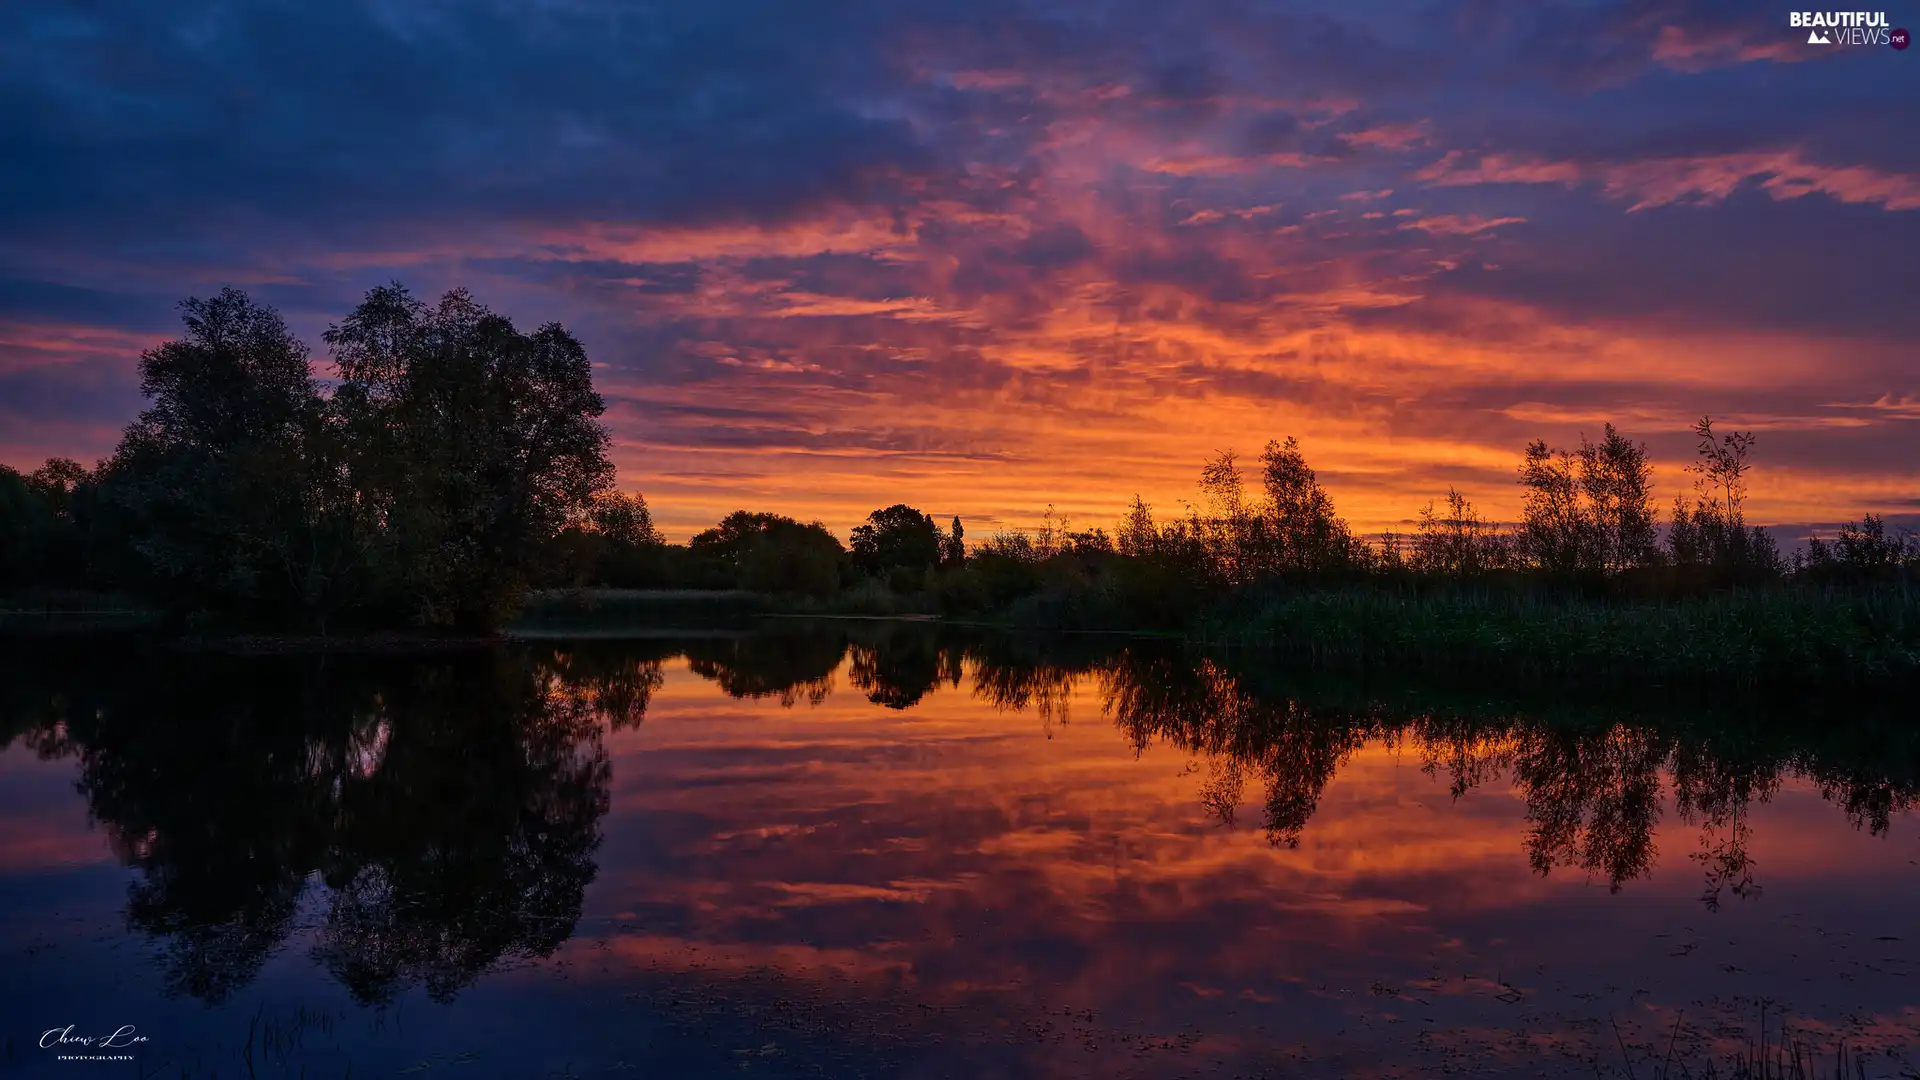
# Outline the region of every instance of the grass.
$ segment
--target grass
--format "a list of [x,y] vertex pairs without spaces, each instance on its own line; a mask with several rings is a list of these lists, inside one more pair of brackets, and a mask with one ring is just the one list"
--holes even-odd
[[1539,675],[1606,675],[1645,681],[1710,679],[1755,685],[1777,681],[1884,683],[1920,679],[1920,593],[1904,588],[1863,591],[1774,588],[1723,593],[1677,601],[1604,601],[1464,590],[1425,592],[1359,586],[1323,591],[1299,591],[1239,605],[1201,620],[1191,634],[1203,644],[1270,647],[1329,665],[1385,664],[1437,668],[1480,668]]

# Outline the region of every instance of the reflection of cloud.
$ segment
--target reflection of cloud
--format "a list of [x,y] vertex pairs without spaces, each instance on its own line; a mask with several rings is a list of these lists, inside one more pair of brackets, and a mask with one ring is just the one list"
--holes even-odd
[[[1126,1045],[1126,1032],[1204,1029],[1229,1043],[1252,1028],[1314,1054],[1343,1045],[1342,1029],[1378,1048],[1430,1027],[1466,1044],[1503,1041],[1512,1025],[1508,983],[1521,986],[1534,1006],[1565,993],[1558,1017],[1587,1015],[1573,995],[1607,985],[1648,986],[1648,956],[1621,942],[1647,942],[1698,913],[1699,868],[1684,855],[1693,826],[1656,814],[1661,856],[1622,906],[1571,866],[1540,875],[1526,864],[1530,809],[1515,786],[1515,743],[1488,739],[1467,749],[1498,764],[1475,786],[1450,798],[1444,744],[1372,740],[1341,758],[1292,852],[1270,845],[1251,810],[1240,827],[1222,827],[1201,804],[1206,755],[1115,731],[1099,675],[1040,682],[1075,699],[1071,722],[1042,727],[1037,698],[988,694],[1008,711],[942,685],[908,712],[879,714],[857,695],[836,695],[798,714],[766,701],[713,706],[713,690],[674,665],[642,731],[613,738],[616,775],[628,778],[609,820],[605,866],[586,925],[608,926],[604,938],[570,945],[586,977],[616,979],[636,969],[729,980],[768,970],[805,984],[946,1008],[1000,994],[1023,1010],[1044,1006],[1086,1009],[1098,1042]],[[1823,897],[1886,857],[1876,838],[1847,829],[1839,809],[1795,779],[1753,806],[1751,850],[1772,892]],[[1785,955],[1809,929],[1799,922],[1768,947],[1743,946],[1726,984],[1739,992],[1807,966]],[[1547,800],[1570,791],[1636,787],[1597,761],[1592,776],[1526,773]],[[1718,967],[1676,968],[1658,943],[1658,1001],[1713,992],[1699,983]],[[1902,999],[1897,981],[1879,980],[1867,1009]],[[1596,805],[1586,828],[1618,826]],[[1406,1009],[1404,1029],[1372,1011]],[[1645,789],[1664,805],[1667,787]],[[1577,1026],[1554,1034],[1578,1042]],[[1257,778],[1244,797],[1260,802]]]

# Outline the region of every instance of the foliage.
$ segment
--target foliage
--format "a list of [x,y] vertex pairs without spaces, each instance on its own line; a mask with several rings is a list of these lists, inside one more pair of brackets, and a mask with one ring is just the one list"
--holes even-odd
[[866,575],[883,576],[904,570],[916,575],[935,567],[948,552],[947,540],[932,517],[902,503],[871,512],[865,523],[852,530],[850,546],[854,565]]
[[100,478],[106,515],[129,542],[142,583],[170,603],[185,608],[221,608],[255,620],[297,621],[306,612],[325,613],[340,606],[354,586],[341,544],[351,525],[349,507],[328,487],[341,466],[342,442],[329,436],[326,404],[309,369],[308,352],[275,312],[228,288],[209,300],[190,299],[182,304],[186,335],[142,354],[140,388],[151,404],[127,430]]
[[948,568],[956,568],[965,565],[966,549],[964,539],[964,529],[960,517],[955,516],[942,546],[941,565]]
[[819,522],[803,524],[781,515],[740,510],[728,515],[714,528],[695,535],[689,546],[694,555],[710,557],[729,571],[737,588],[761,592],[817,597],[829,596],[841,587],[847,558],[844,546]]
[[609,492],[594,501],[586,510],[585,518],[592,531],[604,537],[613,544],[637,547],[662,544],[665,540],[654,526],[650,510],[643,496],[637,493]]
[[[339,378],[329,394],[314,377],[308,351],[273,310],[232,289],[182,303],[185,334],[142,355],[141,387],[150,404],[126,430],[114,455],[92,472],[57,458],[25,480],[37,508],[21,509],[19,485],[0,479],[0,546],[15,577],[26,559],[39,579],[138,589],[181,615],[324,631],[336,625],[492,628],[515,610],[556,533],[594,508],[632,538],[651,534],[643,504],[596,505],[612,477],[590,365],[580,344],[555,323],[526,334],[457,290],[431,308],[392,285],[374,290],[327,338]],[[21,540],[53,531],[58,542]]]
[[1832,541],[1816,535],[1810,537],[1806,547],[1795,559],[1795,577],[1828,583],[1867,584],[1904,581],[1910,584],[1920,580],[1920,538],[1910,530],[1890,531],[1882,517],[1867,513],[1859,523],[1842,523]]
[[1715,584],[1759,581],[1778,577],[1786,565],[1769,533],[1745,523],[1744,510],[1751,451],[1755,441],[1752,432],[1732,432],[1716,438],[1710,417],[1703,416],[1692,428],[1697,438],[1697,460],[1687,467],[1695,476],[1695,497],[1690,507],[1683,496],[1676,496],[1668,536],[1668,551],[1673,564]]
[[1652,473],[1643,446],[1626,439],[1609,422],[1598,445],[1583,437],[1577,452],[1551,448],[1541,439],[1526,447],[1519,480],[1525,489],[1522,520],[1515,538],[1519,556],[1545,572],[1558,575],[1612,573],[1651,564],[1655,548],[1655,514],[1652,503]]
[[26,476],[0,465],[0,590],[47,592],[80,589],[90,585],[88,527],[97,515],[92,512],[97,501],[98,475],[71,459],[52,458]]
[[1471,502],[1456,489],[1450,488],[1447,494],[1445,516],[1437,515],[1431,502],[1422,510],[1407,567],[1420,573],[1441,576],[1472,578],[1506,566],[1509,561],[1509,548],[1504,538],[1489,523],[1482,521]]
[[350,490],[357,547],[370,554],[368,570],[386,618],[473,629],[496,626],[517,608],[548,540],[598,499],[611,485],[613,470],[605,455],[608,437],[595,420],[604,411],[584,348],[556,322],[528,335],[457,289],[430,308],[396,285],[374,289],[346,320],[325,333],[342,381],[329,404],[346,446],[345,485]]

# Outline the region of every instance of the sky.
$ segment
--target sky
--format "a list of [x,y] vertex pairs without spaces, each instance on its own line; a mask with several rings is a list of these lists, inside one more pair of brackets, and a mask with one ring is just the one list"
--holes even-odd
[[[1689,489],[1690,424],[1701,415],[1758,435],[1750,517],[1794,531],[1877,512],[1920,523],[1920,50],[1807,42],[1784,6],[1712,0],[1312,3],[992,0],[628,3],[617,0],[420,0],[301,2],[45,0],[0,6],[0,463],[106,456],[139,408],[138,353],[178,333],[177,301],[234,285],[279,308],[327,368],[319,336],[372,286],[396,280],[425,297],[460,285],[525,328],[558,319],[594,357],[621,488],[643,492],[670,538],[682,539],[734,509],[776,510],[845,532],[874,508],[901,501],[967,522],[969,536],[1037,524],[1050,504],[1075,527],[1112,524],[1133,495],[1177,512],[1207,456],[1294,435],[1346,518],[1362,531],[1401,527],[1452,485],[1497,520],[1518,514],[1517,463],[1529,439],[1569,446],[1610,422],[1650,447],[1661,503]],[[1885,11],[1889,27],[1920,26],[1912,5]]]

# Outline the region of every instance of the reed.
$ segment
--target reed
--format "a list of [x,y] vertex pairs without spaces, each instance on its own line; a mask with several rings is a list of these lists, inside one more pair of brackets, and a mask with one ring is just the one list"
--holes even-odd
[[1756,685],[1776,681],[1884,683],[1920,678],[1920,592],[1908,587],[1862,590],[1775,587],[1724,592],[1680,600],[1610,600],[1464,589],[1424,591],[1362,586],[1291,592],[1199,620],[1191,634],[1197,641],[1213,645],[1270,647],[1328,665],[1385,664],[1426,667],[1476,667],[1542,675],[1601,675],[1643,681],[1714,680]]

